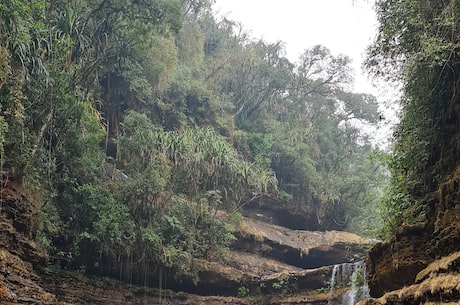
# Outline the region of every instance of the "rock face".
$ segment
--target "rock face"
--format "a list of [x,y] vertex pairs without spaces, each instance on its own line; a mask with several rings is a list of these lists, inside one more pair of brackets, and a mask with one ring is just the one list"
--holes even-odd
[[310,207],[308,210],[304,210],[305,206],[294,203],[289,204],[285,202],[282,206],[277,202],[267,198],[262,199],[264,200],[257,200],[247,205],[243,211],[243,215],[249,218],[259,220],[268,223],[296,230],[308,230],[312,231],[323,230],[326,228],[329,230],[338,230],[343,229],[343,225],[340,225],[330,218],[319,221],[317,211]]
[[385,292],[401,288],[406,285],[412,284],[418,272],[425,268],[428,263],[430,258],[424,250],[431,237],[426,227],[422,223],[421,225],[402,227],[396,233],[394,239],[390,242],[377,244],[371,250],[368,255],[369,284],[371,296],[376,297],[382,296]]
[[424,199],[427,218],[426,222],[415,225],[401,227],[395,233],[393,238],[385,243],[375,245],[368,254],[369,285],[371,296],[379,299],[369,301],[367,304],[458,304],[460,300],[460,273],[458,259],[460,247],[460,167],[457,167],[451,175]]
[[351,261],[354,254],[364,255],[365,249],[362,245],[370,242],[353,234],[333,231],[329,232],[313,232],[293,230],[248,219],[245,219],[239,235],[239,240],[235,243],[226,260],[221,262],[202,261],[199,285],[185,282],[168,282],[166,288],[174,288],[176,292],[151,288],[136,287],[113,280],[87,277],[77,272],[50,269],[46,267],[47,258],[32,241],[33,218],[39,209],[27,193],[12,182],[8,183],[2,190],[2,205],[0,211],[0,304],[93,304],[97,305],[114,304],[126,304],[130,305],[145,304],[205,304],[209,305],[230,304],[252,304],[256,301],[262,304],[328,304],[328,287],[333,264]]
[[43,253],[37,249],[31,241],[32,217],[38,210],[33,200],[29,200],[26,192],[13,182],[9,181],[2,187],[2,200],[0,208],[0,304],[16,303],[23,304],[38,302],[49,302],[56,301],[55,297],[40,286],[40,277],[34,272],[34,265],[43,265],[45,261],[45,257]]
[[286,204],[282,205],[267,199],[264,199],[248,204],[242,212],[247,218],[253,219],[296,230],[317,230],[319,226],[315,213],[309,213],[303,212],[295,205],[291,206]]
[[362,305],[366,304],[370,305],[385,304],[458,304],[460,299],[460,252],[456,252],[448,256],[436,260],[420,271],[416,276],[412,284],[396,290],[388,292],[378,299],[367,300],[360,303]]

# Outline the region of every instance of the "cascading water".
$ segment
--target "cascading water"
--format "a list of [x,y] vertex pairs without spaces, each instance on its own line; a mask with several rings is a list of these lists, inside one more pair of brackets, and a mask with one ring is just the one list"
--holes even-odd
[[[366,275],[366,266],[364,261],[360,261],[353,263],[345,263],[334,266],[332,272],[330,283],[330,287],[328,305],[333,305],[337,304],[346,305],[354,305],[360,300],[369,297],[369,290]],[[344,288],[344,292],[337,296],[334,292],[335,290]]]

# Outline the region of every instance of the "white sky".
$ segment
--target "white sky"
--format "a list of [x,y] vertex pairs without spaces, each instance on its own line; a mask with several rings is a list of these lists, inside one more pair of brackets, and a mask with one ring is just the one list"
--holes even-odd
[[366,49],[373,40],[376,34],[377,22],[373,6],[373,0],[216,0],[213,9],[220,15],[241,23],[244,30],[256,39],[262,38],[265,42],[274,42],[281,41],[285,42],[287,57],[292,62],[296,62],[302,52],[315,45],[320,44],[330,49],[333,55],[344,54],[351,58],[355,74],[355,82],[354,91],[361,93],[370,93],[377,97],[381,106],[381,111],[387,119],[380,124],[376,133],[376,141],[385,142],[391,133],[390,129],[397,121],[395,114],[398,108],[395,102],[399,95],[395,90],[380,83],[378,88],[372,86],[370,81],[361,67],[364,60]]

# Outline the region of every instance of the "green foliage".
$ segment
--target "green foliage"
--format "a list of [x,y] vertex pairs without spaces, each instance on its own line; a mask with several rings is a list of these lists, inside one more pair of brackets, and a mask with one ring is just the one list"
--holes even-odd
[[285,278],[279,278],[278,280],[272,283],[272,287],[278,294],[283,295],[287,295],[291,293],[292,292],[292,288],[290,285],[289,279],[288,278],[284,279]]
[[394,152],[389,167],[392,173],[391,188],[385,201],[385,206],[391,227],[420,220],[424,216],[421,204],[424,194],[423,190],[431,189],[450,168],[438,161],[443,157],[439,150],[448,145],[450,131],[448,126],[455,123],[451,121],[450,112],[455,101],[458,54],[457,50],[458,40],[458,18],[454,17],[460,12],[459,4],[454,1],[428,1],[422,0],[400,1],[382,1],[377,2],[377,12],[380,23],[378,36],[369,50],[368,67],[376,75],[400,81],[403,87],[401,122],[394,134]]
[[44,250],[49,254],[54,254],[55,250],[56,250],[53,243],[53,239],[59,236],[60,232],[64,226],[58,211],[56,207],[53,203],[47,202],[41,207],[40,211],[36,214],[34,218],[33,225],[35,233],[35,242]]
[[[354,122],[374,123],[377,118],[375,98],[349,91],[351,79],[349,59],[319,46],[305,51],[297,65],[284,58],[284,44],[253,40],[234,22],[227,19],[217,21],[210,10],[211,1],[69,1],[11,1],[0,3],[0,151],[2,175],[34,186],[43,207],[35,218],[35,239],[54,256],[65,257],[70,266],[89,272],[119,272],[120,277],[132,280],[134,272],[153,270],[172,270],[177,275],[197,279],[197,258],[221,259],[234,238],[232,233],[241,226],[242,216],[238,212],[248,204],[266,197],[280,205],[292,206],[319,221],[311,226],[318,229],[345,228],[348,216],[352,227],[358,232],[364,228],[359,214],[369,216],[368,206],[375,207],[372,196],[379,196],[378,188],[368,181],[375,181],[379,171],[365,158],[372,150]],[[423,144],[417,134],[407,146],[419,147]],[[276,283],[274,288],[285,294],[288,283]],[[444,52],[435,48],[436,40],[428,40],[424,43],[438,53]],[[416,169],[416,162],[408,162],[404,170]],[[403,180],[403,187],[415,184],[409,180]],[[367,216],[365,227],[374,220]],[[227,217],[220,210],[230,211]]]
[[35,217],[35,230],[49,234],[53,235],[57,235],[59,231],[63,225],[59,214],[57,209],[55,205],[51,203],[45,203],[41,208],[39,213]]
[[107,190],[102,189],[92,185],[87,184],[76,187],[68,194],[66,199],[74,204],[68,207],[68,214],[74,216],[68,220],[70,227],[75,231],[75,242],[77,246],[81,245],[82,241],[89,241],[100,252],[118,253],[119,249],[131,243],[130,237],[126,236],[126,232],[131,232],[134,228],[134,223],[126,205],[116,201],[112,194]]
[[250,133],[248,141],[249,148],[253,155],[253,159],[255,163],[268,168],[271,164],[271,148],[273,144],[273,140],[271,134]]
[[76,182],[81,183],[90,183],[100,178],[104,156],[100,148],[100,144],[104,137],[105,132],[101,124],[99,112],[94,107],[91,103],[86,102],[76,101],[71,98],[62,110],[62,112],[56,113],[56,125],[54,129],[60,145],[55,148],[55,158],[60,161],[62,165],[57,168],[59,183],[68,183],[72,184]]
[[382,206],[381,211],[384,219],[382,231],[384,236],[390,236],[394,229],[406,222],[411,223],[413,219],[413,217],[410,212],[411,205],[411,199],[404,184],[404,176],[399,176],[395,177],[393,176],[390,182],[390,186],[385,191],[385,195],[382,199]]
[[351,171],[342,183],[341,188],[342,196],[346,201],[344,202],[346,206],[347,214],[349,218],[346,227],[348,231],[372,238],[380,236],[383,226],[389,223],[384,217],[385,213],[381,200],[387,195],[386,190],[388,187],[390,177],[387,164],[382,160],[388,156],[383,153],[374,151],[365,150],[356,160]]
[[5,120],[3,116],[0,116],[0,155],[3,155],[4,149],[4,145],[6,141],[6,137],[8,130],[8,125]]
[[238,289],[237,294],[238,297],[248,297],[250,292],[249,288],[242,286],[241,285]]
[[[277,189],[276,179],[270,170],[242,160],[234,149],[222,136],[218,135],[210,128],[202,128],[184,129],[178,132],[164,132],[155,128],[144,115],[129,112],[124,123],[125,133],[119,140],[122,156],[126,161],[134,158],[128,155],[134,152],[140,159],[141,166],[145,167],[155,156],[160,155],[167,158],[166,162],[173,167],[170,185],[174,186],[174,192],[185,194],[192,198],[203,192],[214,190],[218,190],[222,197],[220,208],[233,208],[238,207],[248,200],[248,196],[259,196]],[[129,152],[124,148],[132,145]]]
[[[413,0],[409,1],[388,1],[382,0],[377,3],[377,12],[380,23],[378,35],[375,42],[369,50],[370,57],[368,61],[369,67],[374,67],[373,71],[378,74],[384,73],[388,77],[400,77],[403,82],[412,82],[410,73],[417,72],[413,69],[439,67],[451,61],[457,38],[455,34],[458,24],[458,20],[455,16],[459,9],[455,1],[446,2],[442,1]],[[394,69],[390,73],[390,68]]]

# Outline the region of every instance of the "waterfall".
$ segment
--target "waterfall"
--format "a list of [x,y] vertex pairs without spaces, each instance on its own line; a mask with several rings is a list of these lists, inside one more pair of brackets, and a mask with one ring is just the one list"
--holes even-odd
[[[330,282],[330,287],[328,305],[333,305],[337,304],[346,305],[353,305],[360,300],[369,297],[369,290],[366,275],[366,266],[364,261],[361,261],[353,263],[345,263],[333,266]],[[337,297],[334,296],[334,291],[338,289],[347,289]]]

